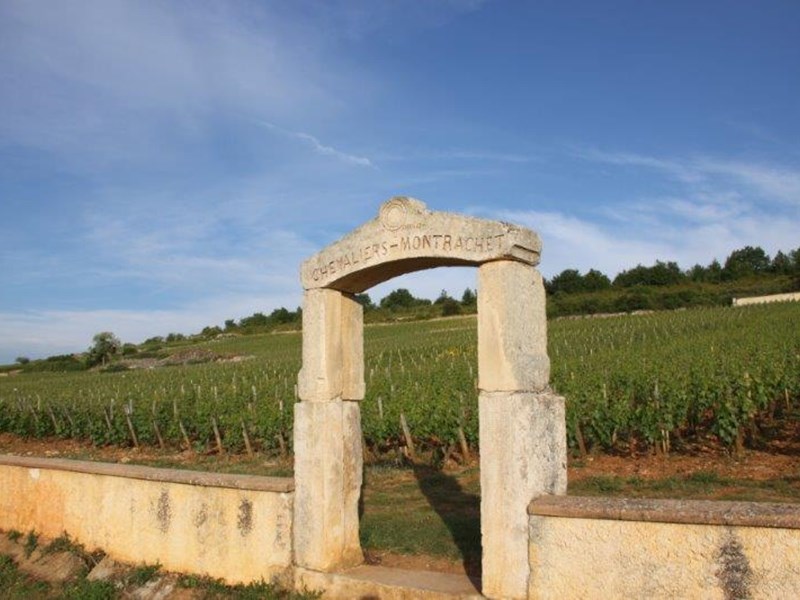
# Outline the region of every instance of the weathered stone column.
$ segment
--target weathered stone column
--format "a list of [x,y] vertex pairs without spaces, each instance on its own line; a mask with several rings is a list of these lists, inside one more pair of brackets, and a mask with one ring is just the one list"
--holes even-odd
[[541,276],[533,266],[514,261],[493,261],[479,266],[478,295],[479,411],[481,474],[482,593],[489,598],[527,598],[529,576],[527,506],[534,497],[544,494],[564,494],[566,490],[566,430],[563,398],[550,392],[544,289]]
[[313,289],[305,291],[303,311],[303,366],[298,378],[298,391],[301,401],[295,405],[294,442],[295,464],[295,490],[293,531],[295,564],[312,570],[329,571],[359,564],[364,561],[359,539],[358,504],[362,483],[362,459],[360,409],[359,401],[364,397],[363,356],[363,308],[353,297],[332,289]]

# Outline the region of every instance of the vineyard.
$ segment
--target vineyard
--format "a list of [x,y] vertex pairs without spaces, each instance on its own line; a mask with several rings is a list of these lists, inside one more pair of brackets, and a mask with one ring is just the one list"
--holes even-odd
[[[782,425],[800,417],[800,303],[786,303],[752,307],[699,309],[604,318],[565,319],[549,322],[549,343],[553,388],[567,399],[568,444],[574,453],[584,454],[593,450],[673,452],[695,442],[720,444],[734,451],[762,445],[780,435]],[[97,445],[147,445],[205,451],[291,453],[293,404],[296,400],[296,375],[300,367],[300,335],[295,333],[225,338],[192,347],[222,356],[252,357],[246,360],[110,372],[27,374],[0,378],[0,431],[35,437],[55,436],[88,440]],[[365,333],[365,377],[368,391],[362,405],[364,441],[374,456],[410,445],[447,454],[455,448],[478,450],[476,324],[474,317],[367,327]]]

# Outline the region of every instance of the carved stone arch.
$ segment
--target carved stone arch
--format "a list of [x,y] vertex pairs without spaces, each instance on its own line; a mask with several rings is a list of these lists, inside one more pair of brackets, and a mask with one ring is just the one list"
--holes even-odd
[[538,264],[542,244],[534,231],[502,222],[475,218],[451,213],[429,211],[421,201],[406,197],[394,197],[381,206],[378,216],[306,260],[301,267],[301,279],[304,289],[329,288],[351,293],[358,293],[397,276],[420,270],[444,266],[478,266],[489,261],[504,260],[518,261],[534,266]]
[[330,572],[363,562],[358,533],[358,504],[362,481],[360,402],[364,396],[363,312],[353,295],[404,273],[442,266],[469,265],[478,267],[478,324],[479,416],[481,447],[481,523],[483,554],[483,594],[490,597],[522,598],[527,596],[528,568],[527,505],[534,496],[566,492],[566,437],[563,399],[549,391],[549,360],[547,355],[544,287],[537,269],[542,244],[535,232],[512,224],[429,210],[420,200],[398,196],[382,204],[378,216],[305,261],[300,270],[304,289],[303,322],[303,365],[297,381],[301,402],[295,405],[295,495],[294,538],[295,564],[302,568]]

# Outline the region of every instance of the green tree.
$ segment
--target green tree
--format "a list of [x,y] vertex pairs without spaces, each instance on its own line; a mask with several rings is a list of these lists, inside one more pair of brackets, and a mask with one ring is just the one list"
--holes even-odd
[[584,290],[587,291],[599,291],[609,289],[611,286],[611,281],[606,275],[599,271],[594,269],[590,269],[583,278]]
[[370,297],[368,293],[361,293],[355,295],[355,300],[360,304],[361,304],[364,310],[371,310],[376,308],[375,304]]
[[448,294],[446,290],[442,289],[439,296],[437,298],[434,302],[434,305],[440,305],[442,304],[448,300],[452,300],[452,299]]
[[770,267],[770,259],[766,252],[760,247],[745,246],[744,248],[734,250],[726,260],[723,270],[723,278],[727,280],[738,279],[767,272]]
[[699,264],[695,264],[692,268],[687,271],[687,277],[693,282],[702,282],[706,281],[707,275],[708,273],[706,268]]
[[464,291],[462,295],[461,302],[463,306],[474,306],[477,302],[477,296],[475,292],[471,288],[467,287]]
[[281,308],[275,309],[270,314],[268,318],[269,323],[273,325],[291,323],[297,321],[301,315],[300,308],[295,312],[289,310],[282,306]]
[[776,274],[782,275],[791,274],[792,272],[792,259],[781,251],[778,251],[772,260],[770,267],[770,271]]
[[553,294],[560,293],[569,294],[584,291],[584,280],[580,273],[577,269],[566,269],[551,279],[546,286],[549,293]]
[[406,288],[400,288],[391,292],[380,301],[380,307],[391,310],[395,310],[399,308],[412,308],[417,302],[413,295]]
[[453,298],[448,296],[440,303],[442,316],[452,316],[457,315],[461,313],[461,305],[458,301]]
[[[265,326],[269,324],[269,318],[261,312],[257,312],[250,316],[240,319],[239,323],[239,327],[244,329],[249,328],[261,327]],[[283,309],[284,311],[287,309]]]
[[709,265],[706,270],[706,281],[714,283],[720,282],[722,278],[722,267],[718,260],[714,259]]
[[637,285],[656,286],[670,285],[682,282],[686,277],[675,262],[667,262],[658,261],[651,267],[645,267],[640,264],[633,268],[619,273],[614,280],[613,285],[616,287],[632,287]]
[[15,362],[21,365],[29,364],[30,360],[28,357],[24,356],[20,356],[16,357]]
[[118,353],[121,347],[121,341],[111,332],[106,331],[95,334],[92,346],[88,349],[87,362],[91,367],[98,364],[105,365],[111,358]]
[[130,343],[125,343],[122,347],[121,352],[123,356],[129,356],[137,354],[139,351],[138,347],[134,344]]

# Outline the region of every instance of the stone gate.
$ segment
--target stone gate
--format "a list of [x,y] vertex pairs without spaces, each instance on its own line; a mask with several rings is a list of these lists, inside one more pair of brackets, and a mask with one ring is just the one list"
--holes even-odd
[[295,461],[294,548],[296,566],[329,573],[363,562],[359,539],[358,505],[362,482],[362,439],[359,402],[364,398],[363,313],[354,295],[401,274],[440,266],[478,266],[478,333],[481,512],[483,593],[490,597],[526,598],[529,572],[527,504],[537,495],[566,493],[566,437],[563,399],[550,391],[543,279],[537,270],[542,243],[533,231],[506,223],[428,210],[423,202],[411,198],[395,197],[382,204],[378,216],[305,261],[300,270],[304,289],[302,366],[297,383],[301,402],[296,405],[294,437]]

